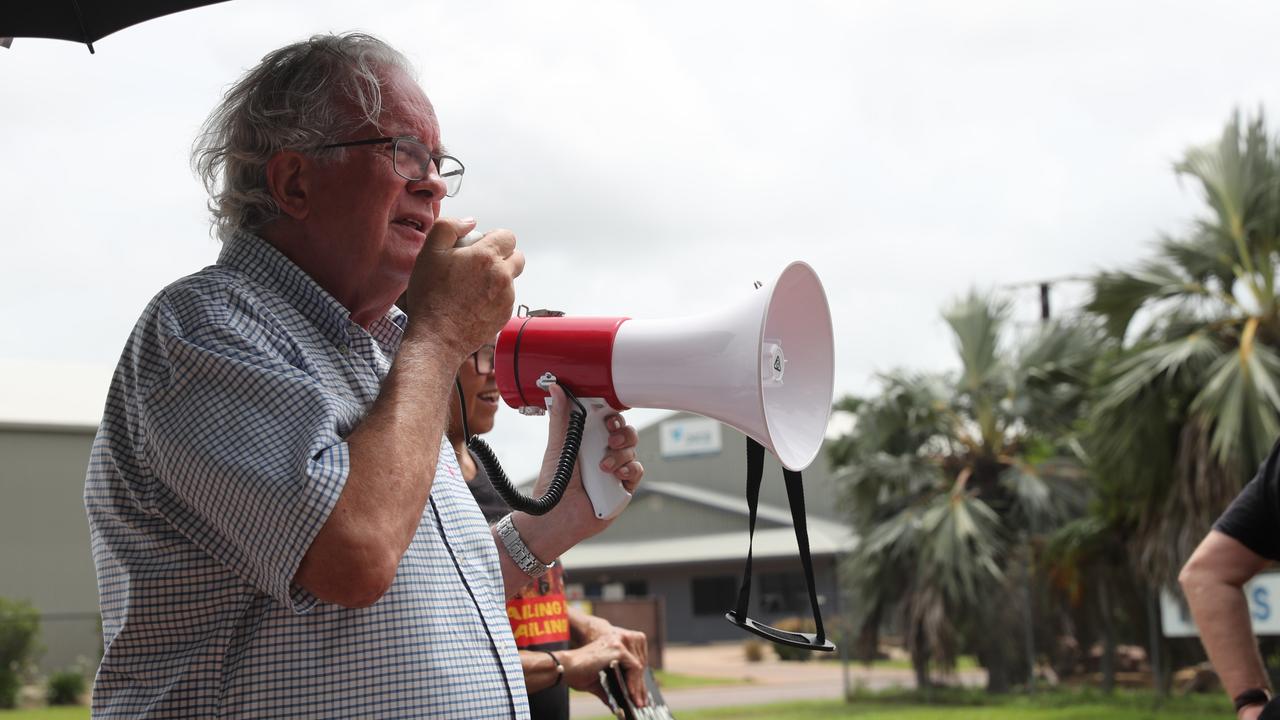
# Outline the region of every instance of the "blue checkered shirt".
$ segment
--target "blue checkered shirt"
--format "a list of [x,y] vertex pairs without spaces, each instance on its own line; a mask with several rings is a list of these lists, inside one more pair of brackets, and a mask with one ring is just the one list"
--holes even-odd
[[88,468],[85,495],[100,594],[105,652],[94,686],[94,718],[504,718],[529,716],[522,674],[508,619],[497,551],[447,442],[442,444],[431,497],[390,590],[371,608],[350,609],[322,602],[291,581],[302,559],[341,493],[351,465],[346,439],[375,400],[401,337],[405,316],[394,308],[367,331],[351,322],[349,312],[283,255],[259,238],[241,232],[227,241],[216,264],[166,288],[149,304],[130,336],[113,379]]

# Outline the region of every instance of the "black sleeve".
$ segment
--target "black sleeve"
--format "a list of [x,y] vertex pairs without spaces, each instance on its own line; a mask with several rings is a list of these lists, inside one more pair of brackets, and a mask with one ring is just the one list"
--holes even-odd
[[1280,442],[1261,466],[1255,476],[1244,488],[1214,525],[1214,529],[1235,539],[1260,556],[1280,562]]

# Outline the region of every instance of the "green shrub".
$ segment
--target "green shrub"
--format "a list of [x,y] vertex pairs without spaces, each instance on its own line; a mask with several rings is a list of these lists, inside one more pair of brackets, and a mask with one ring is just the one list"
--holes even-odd
[[0,708],[12,708],[16,706],[23,678],[28,672],[39,649],[38,640],[40,618],[38,612],[30,603],[0,598]]
[[[789,617],[778,621],[773,626],[779,630],[798,633],[814,633],[816,628],[812,620],[798,617]],[[774,651],[780,660],[802,662],[810,660],[814,651],[780,644],[773,643]]]
[[49,679],[47,685],[46,700],[49,705],[78,705],[86,687],[86,681],[84,675],[79,670],[64,670],[53,674]]
[[752,663],[762,662],[764,655],[764,644],[762,641],[752,638],[744,640],[744,655],[747,662]]

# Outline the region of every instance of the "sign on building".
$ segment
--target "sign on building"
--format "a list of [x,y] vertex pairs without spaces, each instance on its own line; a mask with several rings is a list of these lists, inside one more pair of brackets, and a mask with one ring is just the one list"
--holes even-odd
[[722,446],[722,428],[719,422],[708,418],[694,417],[686,417],[663,422],[660,426],[660,451],[663,458],[669,458],[716,454],[720,453]]
[[[1257,576],[1244,587],[1254,634],[1260,636],[1280,636],[1280,574],[1272,573]],[[1181,598],[1166,590],[1162,590],[1160,596],[1162,630],[1165,637],[1198,637],[1198,630],[1191,617],[1188,607]]]

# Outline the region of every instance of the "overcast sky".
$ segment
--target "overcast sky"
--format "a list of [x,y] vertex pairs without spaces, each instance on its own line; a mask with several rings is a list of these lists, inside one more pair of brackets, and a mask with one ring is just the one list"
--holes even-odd
[[[8,327],[0,337],[0,363],[23,385],[56,399],[72,391],[100,408],[99,397],[56,379],[64,366],[111,367],[145,302],[162,286],[215,260],[202,189],[188,168],[188,153],[197,129],[225,87],[269,50],[316,32],[364,29],[409,54],[441,120],[445,142],[468,166],[465,189],[444,210],[515,231],[529,263],[518,285],[518,302],[583,315],[677,316],[716,308],[800,258],[814,265],[825,285],[835,317],[837,393],[869,391],[875,373],[897,367],[940,369],[955,365],[939,308],[971,287],[992,288],[1131,265],[1161,232],[1180,232],[1201,206],[1193,187],[1179,185],[1170,166],[1189,145],[1213,141],[1234,108],[1280,108],[1280,6],[1273,2],[658,2],[326,2],[234,0],[128,28],[96,43],[97,55],[68,42],[20,38],[0,54],[0,296]],[[516,476],[531,469],[540,422],[504,412],[492,439]],[[1036,292],[1004,289],[1023,321],[1037,315]]]

